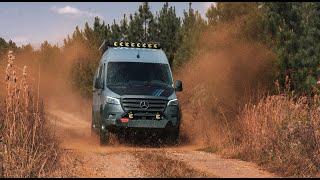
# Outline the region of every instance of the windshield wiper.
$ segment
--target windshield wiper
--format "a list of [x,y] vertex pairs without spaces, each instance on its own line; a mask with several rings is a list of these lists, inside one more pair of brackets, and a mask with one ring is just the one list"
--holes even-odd
[[116,83],[107,83],[107,85],[112,86],[124,86],[127,84],[123,82],[118,82]]
[[148,85],[156,84],[159,85],[170,86],[170,85],[164,82],[160,81],[154,82],[156,81],[146,81]]
[[164,82],[158,81],[157,82],[153,81],[130,81],[130,80],[127,82],[123,82],[109,83],[106,85],[113,86],[144,86],[157,85],[168,86],[166,87],[170,86],[170,85]]

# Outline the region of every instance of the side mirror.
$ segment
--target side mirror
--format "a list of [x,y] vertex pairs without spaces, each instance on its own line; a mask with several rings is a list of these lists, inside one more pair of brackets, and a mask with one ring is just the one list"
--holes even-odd
[[178,80],[176,80],[174,84],[174,87],[175,91],[182,91],[183,89],[182,85],[182,81]]

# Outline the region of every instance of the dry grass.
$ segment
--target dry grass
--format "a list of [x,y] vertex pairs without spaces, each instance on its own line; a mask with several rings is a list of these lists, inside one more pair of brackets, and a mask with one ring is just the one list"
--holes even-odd
[[318,96],[309,99],[310,105],[308,107],[308,97],[302,97],[296,98],[288,94],[284,93],[279,95],[269,96],[260,100],[258,104],[250,104],[246,106],[238,117],[239,127],[241,131],[240,138],[242,141],[238,153],[238,157],[248,160],[252,160],[259,163],[273,171],[281,174],[285,176],[315,176],[320,170],[320,121],[320,100]]
[[254,161],[267,168],[284,176],[303,177],[316,176],[320,169],[320,150],[319,152],[320,135],[319,131],[320,127],[320,98],[316,94],[314,97],[296,96],[293,92],[289,91],[290,81],[288,77],[286,79],[286,85],[283,90],[279,86],[279,82],[275,82],[278,95],[271,95],[261,98],[259,102],[247,104],[238,116],[235,125],[238,133],[234,133],[233,138],[239,140],[239,142],[234,155],[246,160]]
[[33,93],[32,89],[37,89],[32,87],[32,85],[27,83],[28,81],[27,66],[23,68],[22,73],[17,73],[21,70],[13,63],[15,58],[11,51],[8,52],[8,63],[5,76],[6,96],[2,98],[0,111],[1,145],[1,149],[0,153],[1,159],[1,177],[41,177],[45,176],[53,170],[58,164],[59,153],[58,144],[50,130],[47,124],[47,120],[44,111],[44,106],[39,97],[39,86],[37,94]]

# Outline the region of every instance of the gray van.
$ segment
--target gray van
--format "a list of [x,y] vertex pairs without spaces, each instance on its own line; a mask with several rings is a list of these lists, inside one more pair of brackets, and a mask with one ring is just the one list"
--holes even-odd
[[100,144],[109,144],[110,133],[116,133],[120,130],[126,131],[131,129],[148,130],[158,130],[165,134],[167,140],[176,143],[179,138],[181,111],[175,91],[182,91],[182,82],[177,80],[173,83],[172,73],[166,56],[164,52],[158,44],[152,43],[115,42],[108,44],[104,42],[103,54],[94,77],[93,88],[92,125],[91,131],[98,134],[100,139]]

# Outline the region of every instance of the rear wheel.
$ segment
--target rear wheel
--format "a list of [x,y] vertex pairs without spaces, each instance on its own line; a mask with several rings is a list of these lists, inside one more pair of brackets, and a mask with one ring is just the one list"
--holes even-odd
[[97,133],[97,130],[94,126],[93,122],[92,120],[91,128],[91,132],[90,133],[91,137],[96,137]]
[[96,132],[95,128],[91,127],[91,132],[90,133],[91,137],[95,137],[96,136]]
[[91,132],[90,133],[91,137],[95,137],[97,134],[97,129],[95,127],[94,121],[94,117],[92,113],[91,126]]

